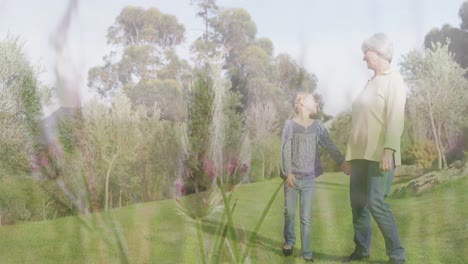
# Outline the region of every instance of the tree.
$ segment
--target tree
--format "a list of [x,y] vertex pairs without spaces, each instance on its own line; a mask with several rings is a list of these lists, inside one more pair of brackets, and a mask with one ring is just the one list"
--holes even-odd
[[262,164],[261,177],[265,178],[265,150],[269,137],[277,133],[279,126],[276,109],[270,101],[269,103],[257,103],[253,105],[247,110],[246,117],[246,125],[249,130],[249,134],[251,139],[252,144],[258,146],[262,159]]
[[0,42],[0,63],[2,66],[0,70],[0,123],[2,128],[0,136],[0,153],[2,166],[0,173],[7,172],[16,175],[29,172],[30,155],[33,154],[37,144],[42,143],[38,141],[41,135],[41,111],[43,103],[47,101],[51,94],[49,89],[41,85],[37,78],[38,70],[30,65],[23,53],[22,49],[22,45],[18,37],[8,36],[6,39]]
[[213,22],[214,34],[215,37],[213,41],[219,49],[221,49],[225,59],[225,67],[229,73],[233,91],[238,92],[242,95],[243,105],[244,107],[248,107],[248,103],[246,102],[248,93],[246,89],[249,72],[244,70],[243,67],[242,54],[250,45],[255,43],[255,38],[257,30],[255,24],[246,10],[238,8],[223,9]]
[[[454,57],[454,60],[460,64],[463,69],[468,67],[468,10],[468,1],[465,1],[462,5],[459,10],[459,17],[461,18],[461,22],[460,29],[447,24],[442,26],[442,28],[433,28],[430,32],[426,34],[424,42],[424,47],[430,49],[434,47],[433,44],[439,42],[443,44],[447,44],[449,51],[453,53]],[[468,73],[464,76],[468,79]],[[450,40],[449,42],[446,40]]]
[[229,52],[227,60],[227,63],[235,63],[235,60],[240,53],[240,51],[244,49],[255,41],[255,37],[257,32],[257,28],[250,15],[246,10],[239,8],[228,8],[230,9],[225,9],[219,14],[214,23],[214,27],[216,34],[217,41],[223,45]]
[[220,45],[215,39],[215,35],[214,24],[215,20],[219,13],[219,8],[217,5],[215,0],[191,0],[191,3],[197,6],[197,15],[203,20],[205,27],[203,35],[198,38],[191,44],[190,48],[192,55],[193,53],[192,59],[197,67],[200,68],[206,67],[209,63],[209,59],[214,57],[219,54]]
[[[228,76],[223,68],[223,62],[220,57],[209,59],[206,68],[200,69],[197,75],[197,81],[190,93],[186,134],[186,139],[180,160],[182,169],[179,173],[179,180],[176,185],[184,188],[178,188],[179,193],[187,194],[196,193],[208,190],[212,185],[215,178],[221,179],[221,183],[234,185],[240,183],[241,179],[239,177],[245,175],[245,169],[248,168],[247,161],[249,157],[248,153],[242,152],[246,147],[246,139],[244,133],[242,116],[237,112],[240,105],[239,95],[230,89],[231,84]],[[242,169],[236,169],[245,165]]]
[[453,54],[449,51],[448,44],[444,45],[438,43],[433,45],[431,49],[426,49],[424,53],[413,51],[404,56],[404,60],[401,64],[403,74],[410,88],[410,94],[408,100],[408,104],[414,105],[420,113],[425,113],[430,123],[430,129],[438,155],[438,169],[446,168],[447,164],[444,153],[446,144],[444,134],[445,129],[452,126],[459,128],[467,121],[462,113],[466,110],[466,103],[468,100],[468,85],[467,80],[463,77],[466,72],[460,65],[455,62]]
[[[284,97],[288,98],[288,100],[284,100],[284,98],[280,101],[278,109],[279,110],[280,120],[283,121],[291,115],[292,111],[291,101],[296,91],[306,91],[312,93],[314,93],[316,89],[318,80],[314,74],[309,72],[303,67],[299,65],[287,54],[279,54],[274,60],[274,66],[275,86],[279,87],[282,92]],[[320,107],[317,116],[318,118],[325,117],[323,110],[324,103],[321,97],[316,94],[315,98]]]
[[[4,174],[7,171],[15,171],[15,168],[21,171],[27,171],[28,166],[27,158],[28,149],[22,152],[20,146],[23,145],[31,151],[32,146],[29,133],[31,132],[25,122],[26,114],[26,110],[23,104],[30,103],[34,105],[38,103],[38,99],[34,94],[36,88],[34,84],[36,77],[35,71],[29,64],[22,52],[22,46],[17,38],[10,36],[0,42],[0,62],[2,66],[0,70],[0,123],[2,127],[2,132],[0,137],[2,157],[2,169]],[[30,120],[34,120],[39,113],[34,111],[30,114]],[[25,98],[24,103],[22,96],[23,95],[31,94],[32,98]],[[4,159],[6,157],[12,160]]]
[[317,82],[317,78],[314,74],[310,73],[303,67],[299,65],[287,54],[279,54],[276,58],[275,63],[277,71],[278,77],[278,84],[281,88],[283,90],[289,93],[299,90],[304,90],[310,92],[314,92],[316,88]]
[[[257,38],[257,28],[249,13],[245,10],[240,8],[218,8],[213,10],[212,15],[209,19],[203,18],[208,28],[203,37],[196,40],[191,46],[194,56],[195,65],[202,68],[207,62],[209,58],[219,55],[223,56],[225,60],[225,67],[228,71],[232,85],[231,90],[240,94],[242,103],[240,111],[244,112],[251,106],[259,102],[270,101],[276,106],[281,121],[285,119],[290,115],[291,109],[288,99],[296,90],[306,90],[311,92],[315,91],[317,80],[315,75],[309,72],[303,67],[299,65],[287,54],[274,55],[274,44],[267,38]],[[206,12],[199,6],[202,17]],[[200,0],[201,3],[214,2]],[[322,112],[319,116],[323,116]]]
[[150,114],[148,108],[141,105],[133,107],[125,94],[121,92],[114,98],[111,106],[95,100],[89,102],[83,106],[82,110],[71,116],[69,120],[62,120],[60,127],[60,142],[66,151],[64,158],[65,162],[63,177],[65,182],[69,188],[95,211],[141,202],[151,201],[173,197],[173,190],[172,186],[178,172],[178,158],[183,124],[165,120],[161,120],[161,111],[155,103]]
[[116,19],[115,24],[109,28],[107,36],[109,44],[122,46],[143,45],[153,45],[160,48],[172,47],[181,43],[183,39],[185,30],[183,26],[177,22],[177,20],[175,16],[163,14],[158,9],[154,8],[145,9],[137,7],[125,7]]
[[241,60],[242,52],[251,44],[255,44],[256,26],[247,12],[243,9],[228,9],[212,8],[212,17],[207,19],[202,7],[208,3],[214,3],[215,1],[207,0],[201,0],[199,4],[200,12],[206,25],[205,34],[194,42],[191,47],[192,52],[195,54],[193,58],[196,65],[200,68],[206,67],[209,64],[210,58],[221,56],[225,58],[225,67],[229,72],[233,90],[242,94],[244,100],[247,98],[245,90],[245,77],[246,73],[241,71]]
[[[117,48],[104,58],[104,66],[90,68],[88,86],[97,91],[103,98],[110,99],[121,89],[130,97],[133,105],[143,104],[151,111],[154,101],[163,106],[165,102],[160,101],[167,95],[179,102],[183,99],[184,91],[191,79],[190,67],[186,61],[179,59],[174,50],[176,46],[183,42],[185,30],[183,25],[179,24],[175,16],[165,14],[154,8],[145,9],[136,7],[125,7],[116,19],[115,24],[108,29],[107,39],[109,44]],[[164,113],[162,117],[167,119],[178,120],[183,118],[184,112],[178,109],[174,112]]]
[[461,19],[461,23],[460,28],[465,31],[468,30],[468,1],[465,1],[462,5],[459,10],[459,16]]
[[243,87],[238,87],[239,91],[242,95],[243,103],[247,108],[260,101],[264,101],[265,97],[272,101],[276,102],[278,98],[278,93],[282,93],[272,80],[273,71],[272,58],[259,46],[253,44],[242,50],[240,57],[240,67],[231,69],[231,74],[238,79],[243,80]]
[[[458,14],[461,20],[460,28],[445,24],[440,28],[434,28],[426,35],[424,43],[425,48],[432,48],[434,43],[439,42],[443,44],[447,44],[449,51],[453,53],[455,61],[460,64],[462,68],[466,69],[468,65],[468,1],[465,1],[460,7]],[[468,137],[467,127],[463,128],[462,136],[458,135],[457,131],[453,131],[450,127],[446,126],[445,132],[447,135],[449,146],[448,153],[447,155],[451,156],[455,153],[463,155],[463,148],[467,147],[462,143],[467,141],[462,139]],[[467,107],[463,114],[463,115],[467,115],[468,111]],[[465,76],[468,80],[468,71]],[[450,39],[450,42],[446,41]]]
[[[434,48],[433,43],[439,42],[443,44],[447,44],[450,52],[454,55],[454,60],[458,63],[464,68],[468,68],[468,32],[463,31],[457,28],[455,28],[449,25],[445,25],[440,29],[434,29],[426,35],[424,44],[426,48]],[[446,40],[450,40],[449,42]]]
[[[345,113],[340,114],[324,124],[328,128],[330,137],[334,143],[343,154],[346,152],[346,148],[349,138],[352,125],[352,120],[351,113]],[[341,169],[336,164],[330,157],[327,152],[322,149],[320,151],[321,161],[322,159],[323,163],[324,170],[334,171],[338,171]]]
[[[19,37],[8,36],[0,42],[0,99],[0,124],[1,128],[0,137],[0,185],[5,186],[2,190],[0,215],[2,223],[12,223],[18,220],[45,219],[47,215],[45,207],[41,215],[35,211],[40,205],[34,202],[40,192],[40,201],[53,204],[55,212],[60,216],[63,212],[55,202],[67,189],[62,183],[59,172],[61,168],[57,163],[49,144],[50,137],[42,121],[42,106],[47,104],[51,97],[52,91],[38,80],[39,70],[29,62],[23,52],[23,44]],[[68,206],[65,210],[70,213]]]
[[191,92],[188,114],[187,133],[187,149],[185,155],[187,156],[182,158],[184,163],[184,171],[181,176],[186,181],[184,184],[185,192],[188,194],[206,190],[210,186],[209,179],[205,173],[203,167],[206,154],[209,147],[209,141],[211,136],[210,125],[212,121],[212,113],[211,111],[213,99],[213,93],[210,80],[207,76],[199,75],[196,83]]
[[197,5],[198,8],[197,15],[203,19],[205,26],[205,32],[202,38],[203,40],[207,40],[209,39],[211,34],[210,29],[213,19],[217,14],[219,10],[219,8],[216,3],[216,0],[191,0],[191,3]]
[[265,37],[261,37],[263,38],[259,38],[256,42],[256,45],[262,49],[270,58],[273,58],[274,52],[274,46],[271,40]]
[[134,88],[130,89],[126,92],[133,105],[142,105],[148,110],[148,114],[151,114],[155,101],[157,104],[159,109],[161,109],[161,118],[168,120],[179,120],[186,115],[185,103],[181,95],[182,91],[176,80],[172,79],[158,80],[146,79],[139,82]]

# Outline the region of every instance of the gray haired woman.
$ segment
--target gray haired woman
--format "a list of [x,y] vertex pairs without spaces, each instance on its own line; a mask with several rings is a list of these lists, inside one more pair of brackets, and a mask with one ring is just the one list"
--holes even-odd
[[362,43],[362,50],[364,54],[363,59],[374,73],[352,105],[352,128],[347,147],[346,160],[351,162],[350,195],[353,219],[355,251],[349,256],[344,258],[342,262],[358,261],[369,258],[371,233],[370,220],[372,215],[385,239],[386,252],[389,257],[389,263],[405,263],[404,250],[399,241],[395,220],[385,200],[389,191],[393,177],[395,166],[401,165],[400,141],[404,124],[404,112],[406,97],[405,85],[399,72],[391,68],[390,64],[393,56],[393,42],[384,34],[378,32]]

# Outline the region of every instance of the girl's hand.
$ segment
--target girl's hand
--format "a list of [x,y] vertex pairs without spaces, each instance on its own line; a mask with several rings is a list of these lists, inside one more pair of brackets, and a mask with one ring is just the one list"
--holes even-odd
[[349,162],[347,161],[345,161],[341,166],[341,168],[346,175],[350,175],[351,173],[351,166]]
[[288,174],[288,175],[285,180],[288,187],[293,187],[294,179],[295,181],[295,176],[292,174]]
[[380,164],[380,169],[385,172],[388,172],[392,170],[393,164],[393,158],[394,150],[385,148],[383,152]]

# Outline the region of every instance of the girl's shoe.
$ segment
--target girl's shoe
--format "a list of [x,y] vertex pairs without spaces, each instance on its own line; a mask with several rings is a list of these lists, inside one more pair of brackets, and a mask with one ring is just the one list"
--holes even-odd
[[314,262],[313,258],[304,258],[304,261],[307,262]]
[[293,250],[293,246],[284,245],[282,248],[282,252],[284,256],[288,256],[292,255]]

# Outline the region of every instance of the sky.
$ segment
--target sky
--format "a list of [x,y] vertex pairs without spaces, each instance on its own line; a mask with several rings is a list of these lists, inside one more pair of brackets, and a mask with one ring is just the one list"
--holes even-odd
[[[402,55],[414,49],[423,49],[424,36],[432,29],[448,24],[459,28],[460,21],[458,11],[464,0],[320,0],[217,0],[218,5],[224,7],[237,7],[247,9],[257,26],[257,37],[266,37],[272,40],[275,48],[275,54],[288,53],[300,64],[318,77],[318,91],[325,99],[325,112],[334,115],[349,110],[353,99],[372,75],[362,60],[361,42],[376,32],[384,32],[394,41],[395,51],[393,66],[397,68]],[[55,86],[54,66],[59,62],[64,65],[62,70],[74,84],[84,103],[94,96],[87,87],[87,73],[89,68],[103,63],[102,58],[113,48],[106,43],[107,29],[112,25],[124,6],[155,7],[165,13],[175,15],[180,23],[184,25],[186,30],[185,41],[178,49],[180,56],[189,59],[189,46],[202,32],[202,21],[195,16],[195,7],[191,5],[189,0],[79,0],[77,11],[73,16],[64,55],[59,57],[53,47],[51,40],[67,8],[68,0],[0,0],[0,40],[5,39],[7,35],[19,36],[24,45],[24,52],[33,65],[41,68],[40,81],[49,86]],[[72,106],[70,100],[64,99],[44,110],[47,113],[60,106]]]

